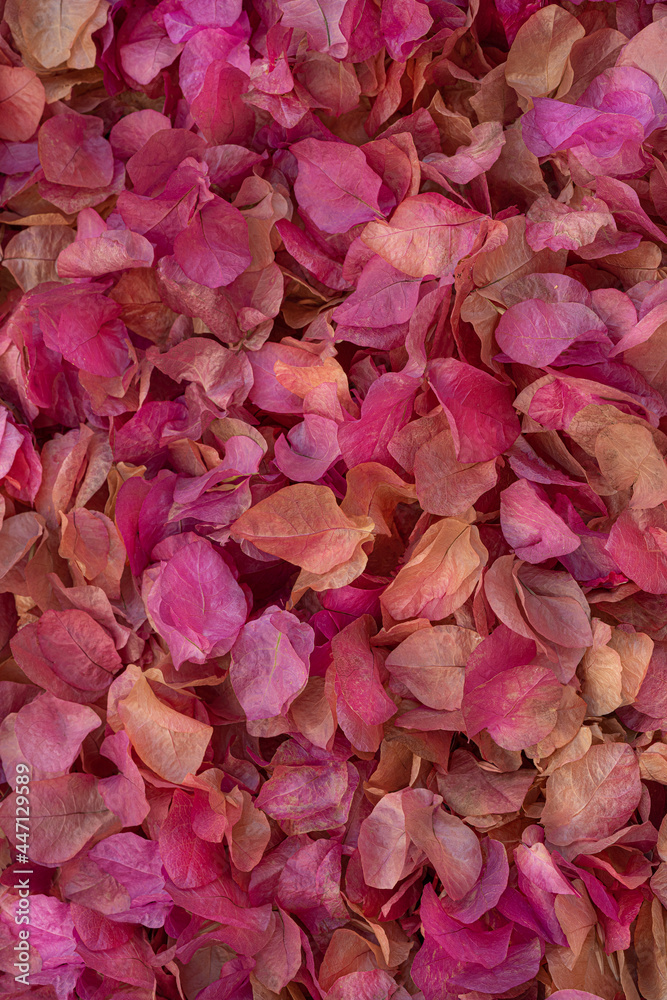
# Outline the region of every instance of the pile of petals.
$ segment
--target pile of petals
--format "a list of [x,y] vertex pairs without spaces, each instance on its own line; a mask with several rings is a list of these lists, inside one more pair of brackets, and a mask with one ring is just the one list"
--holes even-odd
[[[0,17],[0,997],[91,1000],[662,1000],[667,996],[667,212],[667,2],[634,0],[2,0]],[[29,861],[29,973],[15,979],[20,938],[26,848]],[[18,823],[28,765],[29,833]]]

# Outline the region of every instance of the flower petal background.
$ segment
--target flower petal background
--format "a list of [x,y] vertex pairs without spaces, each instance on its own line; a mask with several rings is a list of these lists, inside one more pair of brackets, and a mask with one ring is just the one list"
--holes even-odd
[[[651,0],[276,0],[5,0],[0,18],[0,996],[84,1000],[665,1000],[667,888],[667,5]],[[27,982],[15,980],[17,955],[24,955],[22,871],[31,886]]]

